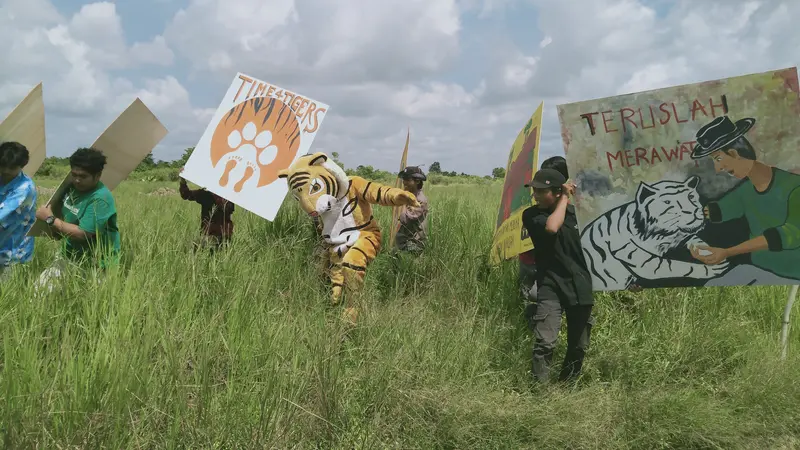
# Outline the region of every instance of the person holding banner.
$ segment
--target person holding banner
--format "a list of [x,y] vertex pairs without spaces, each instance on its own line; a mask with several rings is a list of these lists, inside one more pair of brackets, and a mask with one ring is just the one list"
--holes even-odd
[[[532,249],[519,255],[519,278],[521,291],[523,298],[527,303],[525,309],[525,317],[530,327],[533,327],[532,320],[535,313],[537,296],[537,290],[536,279],[537,273],[534,250]],[[554,169],[561,173],[565,179],[569,179],[568,170],[565,158],[561,156],[555,156],[547,159],[541,163],[541,169]],[[528,209],[536,207],[531,205]]]
[[417,254],[424,250],[427,239],[428,200],[422,190],[426,176],[419,167],[409,166],[398,174],[403,182],[405,191],[413,193],[420,205],[416,207],[412,206],[404,206],[399,217],[399,227],[395,240],[395,248],[399,250]]
[[561,325],[562,314],[566,314],[567,326],[567,350],[559,378],[562,382],[572,380],[580,374],[585,353],[589,345],[591,330],[594,320],[591,314],[594,303],[591,279],[583,253],[574,206],[570,204],[569,196],[574,195],[575,187],[560,171],[550,168],[538,170],[527,187],[532,187],[536,205],[524,211],[522,218],[523,224],[533,242],[537,268],[536,284],[538,288],[536,308],[532,319],[535,341],[533,352],[532,371],[535,382],[548,383],[551,362]]
[[57,239],[64,238],[61,250],[53,264],[41,274],[37,283],[37,293],[43,288],[52,293],[55,282],[66,274],[72,268],[87,268],[104,270],[119,263],[120,243],[120,235],[117,223],[117,212],[114,199],[110,191],[100,180],[106,161],[106,156],[99,150],[92,148],[80,148],[69,157],[71,183],[60,201],[64,219],[56,218],[50,206],[41,206],[36,213],[36,217],[48,224]]
[[34,247],[34,239],[26,235],[35,220],[35,209],[37,197],[37,191],[31,178],[22,171],[29,161],[29,151],[25,146],[17,142],[3,142],[0,146],[0,282],[10,276],[12,265],[27,262],[32,258]]
[[197,202],[201,207],[201,235],[200,242],[195,242],[195,250],[201,247],[208,247],[211,253],[230,242],[233,231],[233,224],[231,216],[235,208],[233,203],[203,188],[194,190],[189,189],[186,180],[181,178],[179,184],[179,191],[182,199]]

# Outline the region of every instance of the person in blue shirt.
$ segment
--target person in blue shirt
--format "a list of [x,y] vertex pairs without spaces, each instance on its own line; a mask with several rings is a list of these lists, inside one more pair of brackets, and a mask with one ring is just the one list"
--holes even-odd
[[29,152],[25,146],[17,142],[3,142],[0,146],[0,280],[5,279],[9,276],[12,265],[27,262],[32,258],[34,247],[34,239],[26,235],[35,221],[35,210],[37,198],[37,191],[31,178],[21,171],[29,163]]

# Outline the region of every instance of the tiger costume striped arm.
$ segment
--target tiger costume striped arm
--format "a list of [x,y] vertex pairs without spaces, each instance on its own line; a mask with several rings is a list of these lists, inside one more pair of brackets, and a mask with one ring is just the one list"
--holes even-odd
[[356,176],[351,176],[351,189],[353,189],[357,197],[361,198],[369,203],[384,206],[401,206],[406,205],[414,207],[419,207],[420,205],[414,194],[399,188],[390,187],[373,181],[368,181],[363,178]]

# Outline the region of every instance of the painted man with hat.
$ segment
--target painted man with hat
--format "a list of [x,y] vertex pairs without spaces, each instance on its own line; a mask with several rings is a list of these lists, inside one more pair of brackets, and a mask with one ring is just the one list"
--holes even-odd
[[719,278],[706,285],[728,285],[751,284],[783,285],[796,284],[800,277],[800,176],[758,161],[755,151],[745,135],[755,123],[754,118],[744,118],[734,123],[728,116],[721,116],[701,128],[696,135],[697,144],[690,155],[694,159],[711,157],[716,171],[744,181],[715,201],[708,203],[704,211],[707,219],[712,223],[720,223],[744,217],[748,224],[750,236],[748,240],[730,248],[698,247],[692,250],[693,257],[706,264],[712,265],[737,255],[750,254],[751,265],[738,266]]
[[420,168],[415,166],[408,166],[399,173],[399,176],[403,182],[405,190],[414,194],[420,205],[419,207],[404,206],[399,218],[399,225],[395,240],[395,246],[398,250],[416,253],[420,252],[424,249],[427,239],[427,230],[428,200],[422,190],[426,176]]

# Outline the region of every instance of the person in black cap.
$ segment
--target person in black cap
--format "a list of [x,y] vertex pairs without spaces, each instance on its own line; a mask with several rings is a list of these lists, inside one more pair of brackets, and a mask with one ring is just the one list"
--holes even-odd
[[744,242],[729,248],[699,246],[690,250],[694,258],[708,265],[718,264],[731,257],[743,254],[750,254],[750,264],[735,267],[722,276],[709,282],[708,286],[740,285],[747,284],[791,285],[800,280],[800,188],[800,175],[767,165],[757,160],[755,150],[745,135],[755,123],[754,118],[744,118],[734,123],[727,115],[718,117],[698,130],[696,134],[696,143],[691,155],[694,160],[711,156],[716,171],[744,181],[717,200],[708,203],[704,209],[705,217],[714,224],[744,217],[748,224],[750,238]]
[[593,319],[591,313],[594,304],[591,277],[587,268],[580,242],[580,235],[574,208],[568,198],[575,193],[575,186],[558,170],[545,168],[538,171],[527,187],[531,187],[536,204],[523,212],[522,221],[533,242],[537,268],[536,283],[538,287],[538,298],[532,324],[535,340],[533,351],[532,372],[535,381],[547,383],[553,354],[561,324],[561,317],[565,312],[567,323],[567,351],[559,378],[563,381],[569,381],[580,374],[585,353],[588,348]]
[[405,190],[414,194],[420,206],[416,207],[405,206],[400,214],[398,228],[395,238],[395,248],[398,250],[418,253],[425,249],[427,238],[427,230],[428,200],[422,190],[426,176],[419,167],[409,166],[399,173],[399,177],[402,179]]
[[[523,298],[526,303],[525,314],[526,320],[530,323],[535,306],[537,296],[536,275],[536,267],[534,249],[519,254],[519,276],[520,290]],[[541,169],[554,169],[558,171],[567,179],[569,178],[568,171],[565,158],[561,156],[555,156],[547,159],[541,163]],[[528,208],[533,208],[536,206],[531,206]]]

